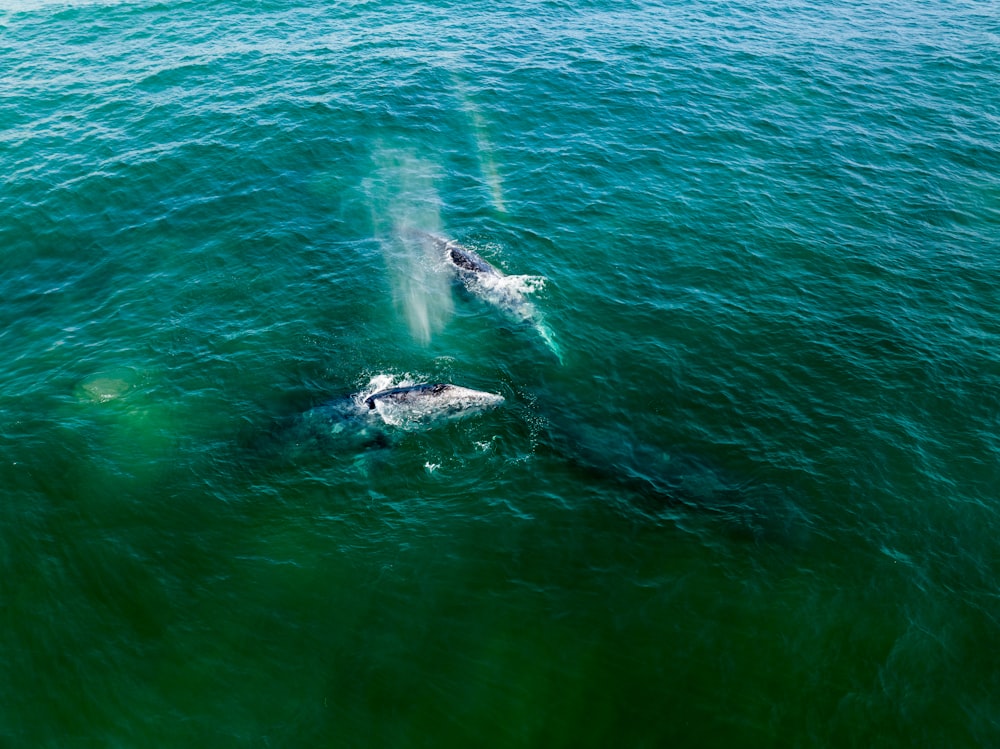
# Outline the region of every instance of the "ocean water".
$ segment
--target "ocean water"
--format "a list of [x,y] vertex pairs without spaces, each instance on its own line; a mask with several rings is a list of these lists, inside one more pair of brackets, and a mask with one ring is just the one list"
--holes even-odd
[[[0,743],[5,747],[991,747],[1000,744],[1000,9],[992,0],[558,2],[129,2],[0,2]],[[303,447],[286,436],[297,414],[343,396],[406,382],[447,382],[504,396],[501,407],[463,420],[387,433],[374,443]],[[457,240],[525,287],[539,325],[524,324],[469,292],[413,228]]]

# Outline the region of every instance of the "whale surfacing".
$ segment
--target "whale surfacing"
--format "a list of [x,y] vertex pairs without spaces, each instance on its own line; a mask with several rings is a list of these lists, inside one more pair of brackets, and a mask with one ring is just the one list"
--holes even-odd
[[501,273],[475,252],[453,241],[444,240],[440,238],[436,241],[444,243],[443,249],[447,252],[448,258],[453,265],[459,270],[477,274],[501,277]]
[[544,285],[545,279],[538,276],[504,274],[473,250],[457,242],[433,233],[412,229],[408,233],[430,243],[443,255],[445,263],[453,270],[468,291],[499,310],[510,319],[529,326],[535,330],[555,356],[562,362],[561,352],[550,329],[545,325],[537,308],[527,295]]
[[363,402],[370,412],[374,412],[385,424],[407,428],[420,426],[438,421],[455,419],[483,412],[501,404],[504,400],[503,396],[446,383],[438,383],[395,387],[379,391],[365,398]]
[[262,444],[266,451],[293,456],[312,453],[341,453],[389,446],[392,434],[420,431],[448,422],[484,413],[502,404],[505,399],[499,394],[471,389],[448,383],[421,383],[375,388],[328,401],[299,414],[274,433]]

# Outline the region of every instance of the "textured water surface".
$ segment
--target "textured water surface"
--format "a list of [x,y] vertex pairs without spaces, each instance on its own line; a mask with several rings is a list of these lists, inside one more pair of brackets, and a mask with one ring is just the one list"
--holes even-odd
[[[989,747],[1000,738],[1000,470],[1000,97],[1000,19],[995,2],[633,2],[418,3],[36,2],[0,6],[0,488],[0,743],[14,747],[739,746]],[[303,441],[303,414],[345,414],[327,403],[419,382],[448,382],[504,397],[499,407],[411,430],[374,422]],[[460,278],[425,232],[459,242],[491,265],[518,295],[491,295]]]

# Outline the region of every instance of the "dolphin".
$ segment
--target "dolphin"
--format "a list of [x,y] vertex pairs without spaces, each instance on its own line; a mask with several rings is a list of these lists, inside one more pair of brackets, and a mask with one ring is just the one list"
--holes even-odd
[[433,233],[412,229],[409,233],[429,242],[443,255],[445,262],[456,274],[468,291],[499,310],[510,319],[527,325],[536,330],[550,350],[562,362],[561,352],[550,329],[545,325],[537,308],[527,295],[543,285],[544,277],[522,275],[506,275],[473,250],[457,242]]
[[332,400],[301,413],[276,435],[272,445],[292,446],[295,452],[312,450],[335,452],[389,446],[389,433],[416,431],[485,412],[502,404],[505,398],[498,394],[471,389],[448,383],[423,383],[385,388],[369,394],[362,392]]

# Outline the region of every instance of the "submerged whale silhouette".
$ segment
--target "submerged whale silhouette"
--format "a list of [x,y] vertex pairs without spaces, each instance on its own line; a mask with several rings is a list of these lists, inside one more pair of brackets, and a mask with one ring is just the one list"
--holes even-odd
[[385,388],[369,394],[362,392],[332,400],[303,412],[272,437],[272,448],[337,452],[387,446],[392,431],[413,431],[485,412],[504,403],[504,397],[498,394],[475,390],[448,383],[423,383]]
[[534,329],[557,358],[562,362],[562,355],[551,331],[544,323],[535,304],[528,298],[528,294],[540,287],[545,282],[541,276],[507,275],[488,262],[473,250],[459,243],[436,234],[412,228],[407,233],[431,244],[443,254],[445,261],[457,275],[469,292],[499,310],[506,316],[516,322],[526,324]]
[[677,523],[688,531],[697,533],[709,523],[732,539],[776,544],[790,548],[805,546],[812,532],[812,519],[793,494],[759,474],[735,469],[697,450],[659,442],[654,435],[641,436],[612,422],[588,423],[579,418],[580,406],[551,397],[547,401],[545,424],[539,433],[538,454],[547,454],[567,463],[582,482],[601,491],[628,512],[643,518]]

